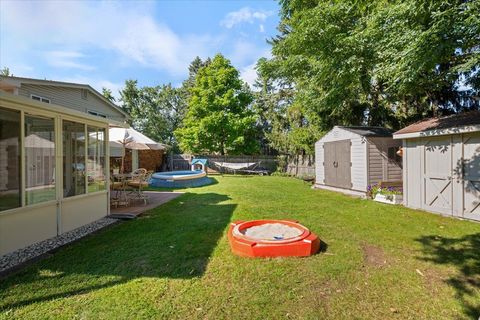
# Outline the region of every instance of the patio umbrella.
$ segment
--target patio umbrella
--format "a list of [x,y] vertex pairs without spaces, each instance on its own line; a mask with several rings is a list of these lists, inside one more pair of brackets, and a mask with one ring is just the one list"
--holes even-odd
[[[161,150],[166,149],[166,145],[156,142],[141,133],[137,131],[132,128],[127,128],[113,127],[109,129],[109,141],[114,143],[119,144],[125,149],[142,150]],[[124,168],[124,154],[122,157],[121,171],[123,174]]]

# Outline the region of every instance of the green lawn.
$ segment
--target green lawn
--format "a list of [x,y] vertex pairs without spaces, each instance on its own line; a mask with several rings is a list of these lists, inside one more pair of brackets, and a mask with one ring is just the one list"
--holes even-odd
[[[310,189],[308,185],[299,180],[279,177],[237,177],[217,177],[218,183],[210,186],[186,190],[186,194],[136,220],[120,224],[68,247],[6,279],[0,280],[0,318],[131,319],[144,318],[219,319],[477,319],[480,315],[480,224],[446,218],[397,206],[384,205],[331,192]],[[309,258],[255,259],[241,258],[230,254],[226,233],[229,221],[261,218],[285,218],[298,220],[320,236],[326,244],[326,251]]]

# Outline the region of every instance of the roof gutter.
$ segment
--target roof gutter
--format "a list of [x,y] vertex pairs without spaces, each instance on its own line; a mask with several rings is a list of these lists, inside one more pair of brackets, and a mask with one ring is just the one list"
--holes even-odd
[[442,129],[435,129],[424,131],[408,133],[401,134],[393,133],[393,139],[406,139],[426,137],[435,136],[441,136],[454,134],[458,134],[476,132],[480,131],[480,125],[469,125],[471,126],[466,126],[454,127]]

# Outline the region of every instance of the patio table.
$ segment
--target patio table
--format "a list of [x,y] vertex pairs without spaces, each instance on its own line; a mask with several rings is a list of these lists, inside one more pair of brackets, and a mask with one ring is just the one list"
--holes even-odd
[[111,190],[116,192],[115,193],[115,198],[112,199],[111,204],[113,204],[117,207],[118,205],[122,205],[129,206],[130,202],[130,200],[127,193],[129,179],[131,178],[131,174],[116,174],[112,175],[113,178],[111,184]]

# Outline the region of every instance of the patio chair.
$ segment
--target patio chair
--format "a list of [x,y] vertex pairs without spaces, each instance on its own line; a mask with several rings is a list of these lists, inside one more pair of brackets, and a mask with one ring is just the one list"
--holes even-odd
[[148,187],[148,181],[151,175],[149,176],[146,169],[141,168],[133,171],[131,175],[132,179],[128,181],[128,185],[131,189],[130,196],[131,199],[136,200],[138,199],[143,200],[145,205],[147,204],[148,200],[148,195],[143,192],[143,188]]
[[124,178],[120,179],[120,181],[115,181],[114,177],[110,177],[111,182],[110,183],[111,196],[110,197],[110,204],[115,206],[116,209],[119,205],[123,205],[128,206],[129,204],[129,199],[128,199],[126,191],[127,187],[127,180]]

